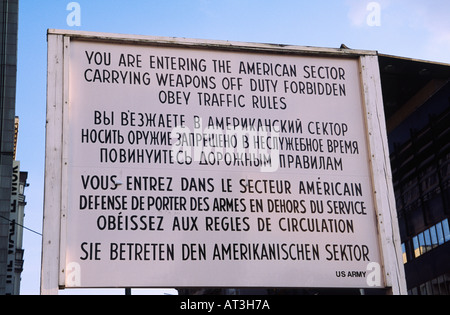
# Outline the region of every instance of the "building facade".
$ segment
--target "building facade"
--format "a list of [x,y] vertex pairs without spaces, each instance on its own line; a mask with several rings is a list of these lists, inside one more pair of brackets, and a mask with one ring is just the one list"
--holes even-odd
[[[18,18],[18,0],[1,0],[0,5],[0,118],[0,295],[17,293],[13,284],[15,281],[15,256],[11,266],[11,257],[17,255],[15,250],[16,244],[12,240],[12,232],[15,232],[16,224],[12,225],[11,214],[12,195],[15,130],[15,102],[16,92],[17,58]],[[16,175],[20,176],[20,170]]]
[[449,226],[450,212],[450,65],[446,65],[380,55],[380,68],[382,75],[382,81],[395,194],[403,252],[403,258],[409,295],[450,295],[450,230]]

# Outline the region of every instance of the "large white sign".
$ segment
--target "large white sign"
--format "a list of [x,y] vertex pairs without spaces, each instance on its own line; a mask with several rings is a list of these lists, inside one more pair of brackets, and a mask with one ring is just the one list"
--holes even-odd
[[62,213],[60,269],[60,286],[68,287],[387,287],[380,239],[370,153],[360,58],[295,55],[242,50],[236,51],[179,46],[120,44],[73,39],[65,45],[65,103],[62,121]]

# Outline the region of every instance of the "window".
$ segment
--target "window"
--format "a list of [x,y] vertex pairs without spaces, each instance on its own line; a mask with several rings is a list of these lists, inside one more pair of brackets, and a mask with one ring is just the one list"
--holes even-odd
[[404,243],[400,246],[402,246],[402,252],[403,262],[405,265],[408,261],[407,258],[406,248],[406,244]]
[[409,295],[450,295],[450,274],[446,274],[426,282],[417,287],[410,289],[408,292]]
[[439,291],[440,295],[447,295],[449,294],[447,286],[446,277],[447,276],[440,276],[439,278],[438,276],[438,281]]
[[435,248],[438,246],[438,241],[436,229],[436,226],[434,226],[430,228],[430,232],[432,248],[434,249]]
[[441,245],[445,243],[445,240],[443,232],[442,224],[441,222],[437,224],[436,227],[438,238],[438,244]]
[[427,252],[426,249],[424,234],[425,233],[420,233],[418,237],[419,243],[420,255],[422,255],[426,253]]
[[450,156],[449,154],[447,161],[447,162],[441,162],[443,163],[440,169],[441,175],[443,179],[449,177],[450,173],[450,162],[449,164],[448,160],[450,160]]
[[415,258],[419,257],[421,255],[420,251],[419,240],[418,242],[418,238],[417,236],[413,238],[414,252],[414,254]]
[[431,240],[430,231],[429,229],[422,234],[424,234],[425,244],[425,252],[427,252],[433,249]]
[[420,295],[428,295],[426,282],[425,284],[420,285]]
[[444,235],[445,241],[446,242],[450,241],[450,233],[449,222],[447,218],[446,220],[444,220],[442,224],[443,224]]
[[[445,243],[450,241],[450,231],[449,220],[447,219],[440,222],[430,228],[412,238],[412,244],[414,252],[414,257],[410,256],[410,259],[417,258],[424,254]],[[407,252],[409,252],[411,247],[411,240],[406,243],[402,244],[403,258],[404,263],[408,263],[407,256],[408,258]]]

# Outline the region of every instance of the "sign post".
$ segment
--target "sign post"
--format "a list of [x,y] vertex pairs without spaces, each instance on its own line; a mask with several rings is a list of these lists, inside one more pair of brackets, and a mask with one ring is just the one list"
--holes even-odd
[[49,30],[49,52],[47,144],[42,285],[42,293],[56,293],[58,288],[165,287],[246,287],[389,288],[396,294],[406,293],[388,156],[377,56],[375,52],[133,36]]

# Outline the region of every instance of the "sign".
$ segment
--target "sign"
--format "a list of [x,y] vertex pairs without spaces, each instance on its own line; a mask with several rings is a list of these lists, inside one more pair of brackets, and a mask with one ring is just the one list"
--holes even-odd
[[7,257],[6,278],[6,293],[10,295],[14,294],[16,283],[16,260],[18,256],[18,251],[17,249],[21,247],[21,224],[22,222],[19,203],[20,188],[20,162],[14,160],[12,167],[11,190],[11,203],[9,216],[8,235],[8,249],[6,257]]
[[[59,109],[53,111],[61,132],[48,132],[47,165],[60,165],[60,170],[46,175],[61,179],[61,185],[52,187],[47,179],[46,191],[58,194],[60,224],[58,278],[60,287],[331,287],[382,288],[390,286],[383,245],[386,241],[381,231],[396,209],[381,209],[375,192],[379,181],[375,164],[386,161],[385,151],[375,152],[370,138],[380,136],[370,134],[372,112],[367,111],[369,93],[363,74],[379,70],[363,68],[362,63],[377,58],[369,52],[346,55],[332,50],[310,51],[296,47],[277,49],[269,45],[241,44],[130,37],[115,38],[89,33],[63,34],[56,32],[49,37],[49,59],[58,54],[63,62],[55,67],[54,75],[64,79],[62,87],[49,71],[49,81],[55,83]],[[60,151],[59,160],[48,160],[55,150]],[[389,219],[378,223],[377,216],[387,215]],[[394,256],[398,257],[398,250],[391,240]],[[376,88],[380,82],[372,78]]]

